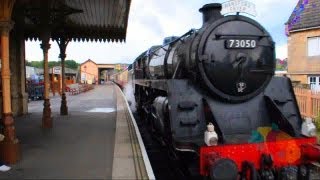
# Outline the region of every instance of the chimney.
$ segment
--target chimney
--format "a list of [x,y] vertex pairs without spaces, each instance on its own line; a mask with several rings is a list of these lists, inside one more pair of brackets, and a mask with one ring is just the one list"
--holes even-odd
[[217,20],[223,17],[221,14],[222,6],[220,3],[210,3],[205,5],[201,8],[199,10],[203,15],[203,23],[202,27],[206,26],[209,23]]

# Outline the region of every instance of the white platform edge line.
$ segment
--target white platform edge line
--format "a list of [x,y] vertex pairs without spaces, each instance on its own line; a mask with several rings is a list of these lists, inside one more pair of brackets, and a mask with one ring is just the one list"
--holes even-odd
[[130,108],[130,107],[124,94],[117,84],[113,83],[118,89],[121,93],[124,99],[128,109],[130,115],[132,119],[133,124],[135,129],[135,132],[137,136],[140,148],[142,152],[142,156],[144,161],[145,166],[148,176],[149,179],[155,179],[154,173],[150,163],[150,161],[147,154],[144,144],[142,140],[141,134],[140,133],[135,119]]

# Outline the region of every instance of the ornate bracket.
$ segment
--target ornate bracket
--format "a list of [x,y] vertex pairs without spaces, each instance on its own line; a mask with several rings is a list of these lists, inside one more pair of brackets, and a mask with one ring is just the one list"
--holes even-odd
[[50,50],[51,44],[48,42],[50,41],[42,40],[42,43],[40,44],[41,50],[42,48],[44,52],[48,52],[49,48]]
[[59,58],[61,58],[61,61],[64,61],[66,57],[66,50],[67,46],[70,41],[70,39],[69,38],[61,37],[56,39],[55,39],[59,47],[60,51]]
[[12,21],[0,21],[0,30],[3,35],[8,35],[9,33],[13,27],[14,26],[14,22]]

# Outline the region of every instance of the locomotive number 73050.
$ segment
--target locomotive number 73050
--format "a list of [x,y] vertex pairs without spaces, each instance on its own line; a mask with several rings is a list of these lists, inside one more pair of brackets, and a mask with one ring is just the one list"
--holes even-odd
[[255,40],[249,39],[251,40],[245,39],[227,39],[225,42],[227,50],[228,49],[252,49],[256,47],[257,45],[257,41]]

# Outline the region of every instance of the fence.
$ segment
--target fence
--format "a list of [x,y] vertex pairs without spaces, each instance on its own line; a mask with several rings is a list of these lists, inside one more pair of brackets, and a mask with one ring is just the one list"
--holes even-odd
[[319,113],[320,111],[320,92],[313,91],[309,89],[306,89],[295,87],[294,90],[299,107],[301,115],[304,117],[308,117],[315,118],[320,115]]

